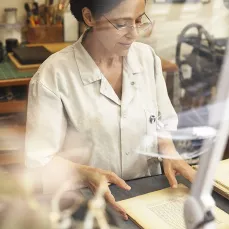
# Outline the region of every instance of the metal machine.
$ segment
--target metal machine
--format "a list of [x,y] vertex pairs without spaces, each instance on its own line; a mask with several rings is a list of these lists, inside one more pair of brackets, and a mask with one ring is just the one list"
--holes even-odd
[[226,50],[227,38],[214,39],[201,25],[194,23],[185,27],[182,31],[178,38],[178,42],[176,48],[176,62],[179,68],[180,81],[180,85],[184,92],[181,98],[181,103],[183,110],[188,110],[192,108],[204,105],[209,103],[214,95],[214,89],[216,86],[218,79],[223,60]]

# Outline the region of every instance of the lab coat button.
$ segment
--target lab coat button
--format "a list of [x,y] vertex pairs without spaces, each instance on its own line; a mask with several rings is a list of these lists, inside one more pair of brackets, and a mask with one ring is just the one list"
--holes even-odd
[[127,157],[129,154],[129,152],[126,152]]

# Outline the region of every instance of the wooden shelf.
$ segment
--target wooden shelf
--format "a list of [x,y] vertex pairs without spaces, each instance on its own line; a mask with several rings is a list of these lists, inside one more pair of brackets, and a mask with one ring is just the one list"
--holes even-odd
[[27,105],[27,101],[25,100],[11,100],[13,101],[4,102],[0,102],[0,114],[13,113],[21,113],[26,112]]
[[172,73],[178,72],[178,70],[179,70],[177,65],[176,64],[166,60],[162,58],[161,57],[162,68],[163,72]]
[[12,79],[4,80],[0,80],[0,87],[15,86],[19,86],[23,85],[28,86],[30,82],[31,78],[24,78],[22,79]]
[[19,164],[23,164],[24,162],[24,154],[20,152],[10,152],[8,153],[0,153],[0,165],[6,165]]

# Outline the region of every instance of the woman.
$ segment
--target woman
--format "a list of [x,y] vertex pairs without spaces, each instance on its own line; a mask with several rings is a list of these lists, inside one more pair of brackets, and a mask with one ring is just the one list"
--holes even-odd
[[[160,60],[149,45],[134,42],[138,35],[148,31],[152,28],[152,24],[145,13],[145,0],[70,0],[71,10],[77,20],[86,24],[89,28],[85,34],[74,44],[55,54],[45,61],[30,82],[29,97],[26,147],[27,159],[27,166],[32,167],[39,167],[48,164],[54,174],[58,172],[56,166],[63,168],[72,175],[78,172],[83,175],[89,186],[94,192],[99,185],[90,175],[94,173],[105,175],[108,181],[117,185],[126,190],[130,189],[124,180],[132,179],[161,173],[160,164],[157,160],[135,153],[136,149],[149,129],[157,131],[155,119],[160,118],[166,130],[176,129],[177,118],[168,96],[162,73]],[[178,172],[192,182],[195,173],[188,164],[181,160],[163,160],[164,171],[172,187],[176,187],[177,183],[175,176]],[[176,152],[172,142],[155,139],[154,145],[162,153],[172,154]],[[126,212],[116,203],[112,194],[108,191],[105,197],[127,220]],[[90,144],[92,145],[90,161],[82,150]],[[74,154],[74,160],[70,159]]]

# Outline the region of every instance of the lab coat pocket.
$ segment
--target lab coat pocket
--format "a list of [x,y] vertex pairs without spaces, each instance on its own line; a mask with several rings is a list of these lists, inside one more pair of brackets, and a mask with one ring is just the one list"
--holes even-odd
[[140,149],[140,153],[146,156],[147,165],[148,169],[148,173],[151,175],[156,175],[161,174],[161,170],[159,161],[158,160],[158,154],[159,156],[158,150],[157,131],[157,117],[156,110],[150,109],[144,109],[145,115],[145,134],[142,139]]
[[153,156],[154,157],[158,155],[157,138],[157,128],[156,121],[157,119],[155,111],[152,109],[145,109],[145,126],[146,130],[141,143],[141,148],[144,154],[151,157]]

